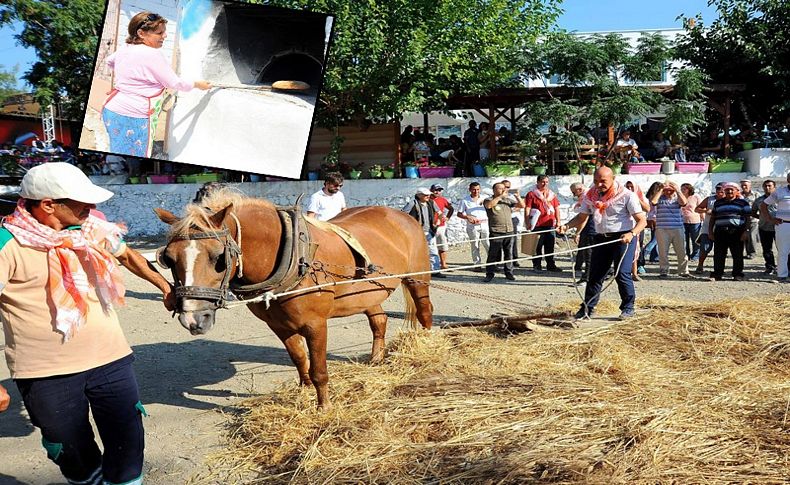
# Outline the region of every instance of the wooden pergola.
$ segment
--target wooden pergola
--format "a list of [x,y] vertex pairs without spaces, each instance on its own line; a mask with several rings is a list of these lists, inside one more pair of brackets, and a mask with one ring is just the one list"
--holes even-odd
[[[481,95],[460,94],[449,97],[446,103],[447,110],[473,110],[481,114],[492,127],[497,120],[503,118],[511,123],[511,131],[515,133],[516,129],[516,124],[527,112],[516,115],[516,109],[534,101],[546,101],[552,99],[570,99],[578,95],[584,87],[555,86],[557,87],[514,88],[502,88],[493,90],[488,93]],[[737,93],[744,91],[746,85],[740,84],[714,84],[706,87],[709,102],[715,109],[721,113],[724,120],[724,147],[725,157],[730,154],[729,132],[732,100]],[[665,95],[671,95],[674,86],[648,86],[652,91]],[[610,125],[608,132],[608,141],[610,146],[614,141],[614,127]],[[492,138],[490,148],[492,155],[496,155],[496,142]],[[427,114],[425,120],[427,132]]]

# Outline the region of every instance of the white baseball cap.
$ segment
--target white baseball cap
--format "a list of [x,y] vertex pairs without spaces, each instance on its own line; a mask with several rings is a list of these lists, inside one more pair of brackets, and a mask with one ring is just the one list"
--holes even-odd
[[431,193],[429,189],[422,187],[417,189],[415,194],[418,195],[431,195]]
[[94,185],[86,175],[76,166],[63,162],[51,162],[39,165],[29,170],[22,179],[20,187],[20,197],[32,200],[55,199],[69,199],[84,203],[95,204],[106,201],[114,195],[111,191]]

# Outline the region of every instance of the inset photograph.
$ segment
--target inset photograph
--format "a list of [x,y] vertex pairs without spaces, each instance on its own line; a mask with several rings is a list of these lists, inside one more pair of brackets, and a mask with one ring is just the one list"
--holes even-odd
[[165,2],[109,0],[78,148],[128,156],[156,159],[251,173],[299,179],[307,148],[315,106],[319,93],[334,20],[331,15],[250,4],[208,0],[176,0]]

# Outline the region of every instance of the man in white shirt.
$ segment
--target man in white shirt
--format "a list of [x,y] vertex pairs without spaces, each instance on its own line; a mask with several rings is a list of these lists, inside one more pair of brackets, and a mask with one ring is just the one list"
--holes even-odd
[[565,225],[560,226],[558,233],[563,234],[570,228],[583,228],[589,217],[593,217],[596,234],[593,238],[595,244],[610,243],[592,249],[591,265],[585,293],[585,299],[576,315],[577,319],[591,316],[599,300],[604,280],[609,269],[613,263],[620,265],[616,280],[621,298],[620,319],[626,319],[634,316],[635,292],[632,276],[632,268],[638,234],[646,227],[646,217],[636,193],[629,190],[615,181],[613,171],[607,167],[602,167],[596,170],[594,177],[594,186],[583,197],[579,213]]
[[[470,245],[473,264],[477,265],[482,263],[482,259],[480,249],[481,243],[487,253],[489,249],[489,238],[488,217],[483,202],[483,198],[481,195],[481,185],[477,182],[472,182],[469,186],[469,195],[464,198],[459,202],[458,217],[467,221],[466,230],[470,241]],[[484,271],[482,267],[479,267],[474,270],[479,273]]]
[[344,195],[340,190],[342,188],[344,180],[341,174],[337,173],[329,173],[326,177],[323,188],[312,195],[309,200],[306,215],[322,221],[326,221],[333,218],[341,212],[346,209],[346,203]]
[[789,270],[790,263],[788,260],[790,256],[790,172],[787,175],[787,185],[782,187],[777,187],[775,191],[763,200],[760,206],[760,211],[768,212],[771,205],[776,204],[776,214],[771,219],[775,226],[775,234],[778,251],[777,267],[778,281],[785,283],[790,282],[790,275]]
[[638,151],[638,145],[631,137],[630,131],[624,131],[616,142],[615,147],[623,160],[635,163],[638,162],[644,162],[645,160]]

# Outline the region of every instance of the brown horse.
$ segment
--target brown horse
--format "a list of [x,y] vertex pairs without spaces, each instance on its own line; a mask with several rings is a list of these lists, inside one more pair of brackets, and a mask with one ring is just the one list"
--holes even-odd
[[[424,329],[432,327],[432,307],[429,297],[429,273],[403,278],[395,277],[313,289],[308,288],[331,282],[430,271],[427,243],[421,229],[414,219],[399,211],[382,207],[360,207],[346,210],[330,221],[351,233],[364,248],[377,270],[365,272],[364,260],[334,232],[308,225],[303,227],[312,244],[314,256],[301,260],[299,277],[288,287],[272,283],[279,293],[292,288],[301,292],[269,301],[258,301],[247,305],[251,312],[266,323],[282,341],[297,369],[302,385],[315,385],[319,409],[330,408],[327,389],[328,378],[326,361],[327,319],[365,313],[373,334],[371,361],[378,362],[383,358],[387,316],[380,304],[402,283],[407,307],[407,321],[417,319]],[[214,323],[216,309],[223,306],[228,288],[249,288],[251,284],[271,281],[289,251],[287,241],[292,241],[294,226],[289,225],[274,205],[266,200],[247,198],[226,188],[213,193],[199,205],[191,204],[186,207],[186,215],[180,219],[164,209],[154,209],[159,218],[172,226],[168,244],[158,252],[158,262],[172,269],[175,281],[180,323],[194,334],[204,334]],[[305,338],[309,352],[309,362],[301,340]],[[295,220],[303,216],[294,212]]]

